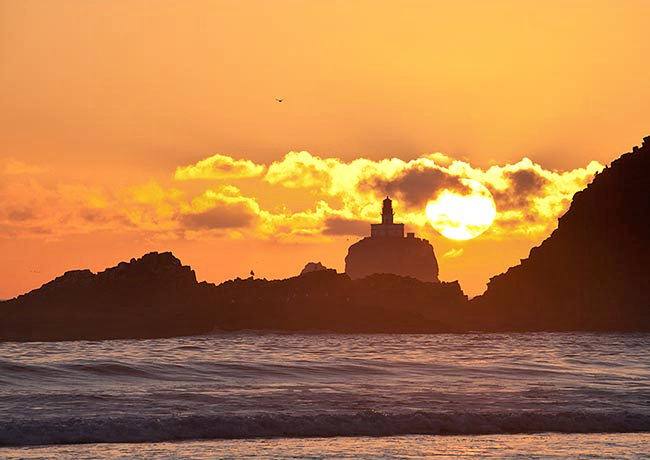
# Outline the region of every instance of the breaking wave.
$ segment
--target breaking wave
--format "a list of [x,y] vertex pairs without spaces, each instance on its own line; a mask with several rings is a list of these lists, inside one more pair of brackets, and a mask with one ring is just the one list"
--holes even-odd
[[284,437],[384,436],[413,434],[442,435],[522,434],[546,432],[569,433],[622,433],[650,431],[650,413],[617,412],[543,413],[435,413],[418,411],[409,413],[391,414],[369,411],[350,414],[334,414],[300,415],[276,414],[245,416],[238,415],[145,417],[130,416],[101,418],[73,418],[57,417],[44,420],[5,420],[0,423],[0,446],[11,446],[94,443],[155,442],[197,439],[238,439]]

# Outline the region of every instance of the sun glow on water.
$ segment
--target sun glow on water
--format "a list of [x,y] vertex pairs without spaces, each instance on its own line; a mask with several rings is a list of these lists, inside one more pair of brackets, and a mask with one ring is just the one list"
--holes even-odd
[[446,190],[442,191],[436,199],[428,202],[426,208],[426,214],[433,228],[447,238],[457,240],[468,240],[478,236],[490,227],[496,216],[496,207],[491,194],[486,187],[476,181],[464,178],[460,181],[469,188],[471,192],[464,195],[454,191]]

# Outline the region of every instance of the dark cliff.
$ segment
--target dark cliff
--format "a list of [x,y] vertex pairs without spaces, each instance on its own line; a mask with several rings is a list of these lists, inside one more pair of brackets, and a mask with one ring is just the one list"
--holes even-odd
[[164,337],[204,333],[211,329],[212,314],[204,305],[193,270],[168,253],[151,253],[129,263],[124,262],[95,275],[89,270],[70,271],[37,289],[14,299],[0,304],[0,340],[49,340]]
[[345,272],[353,279],[359,279],[377,273],[386,273],[415,278],[422,281],[431,282],[438,282],[438,266],[433,247],[427,240],[411,237],[404,238],[396,237],[367,237],[350,246],[345,260],[346,264]]
[[558,228],[538,247],[532,249],[528,258],[506,272],[491,279],[484,295],[471,301],[481,329],[498,330],[581,330],[604,331],[629,330],[650,331],[650,138],[646,137],[642,147],[623,155],[597,176],[586,189],[575,194],[569,210],[559,219]]

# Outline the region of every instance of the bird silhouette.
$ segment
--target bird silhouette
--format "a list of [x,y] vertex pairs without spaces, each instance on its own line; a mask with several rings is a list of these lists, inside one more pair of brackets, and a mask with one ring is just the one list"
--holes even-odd
[[253,277],[255,276],[255,274],[253,270],[250,271],[250,276]]
[[280,103],[283,102],[284,99],[280,99],[276,98],[276,101]]

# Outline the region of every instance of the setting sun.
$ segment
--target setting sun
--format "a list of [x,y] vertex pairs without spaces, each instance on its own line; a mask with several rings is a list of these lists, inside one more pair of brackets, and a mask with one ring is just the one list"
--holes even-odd
[[468,240],[478,236],[490,227],[496,215],[496,207],[493,199],[488,189],[478,182],[470,179],[461,179],[461,182],[472,191],[468,194],[462,194],[458,192],[447,190],[442,191],[437,198],[428,202],[426,208],[426,214],[433,228],[447,238],[457,240]]

